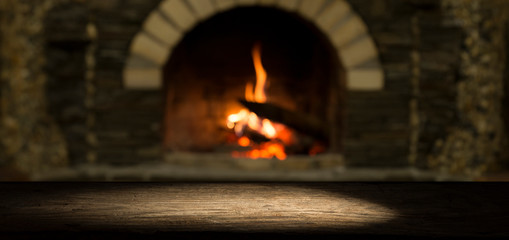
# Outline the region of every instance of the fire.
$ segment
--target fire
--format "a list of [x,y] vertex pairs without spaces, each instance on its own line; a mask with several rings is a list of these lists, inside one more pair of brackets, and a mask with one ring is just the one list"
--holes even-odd
[[[244,152],[240,152],[236,151],[231,154],[235,157],[243,157],[255,159],[260,158],[270,158],[275,157],[280,160],[284,160],[287,156],[285,152],[284,145],[280,143],[276,142],[268,142],[260,144],[253,149],[249,151]],[[241,141],[239,140],[245,137],[243,137],[238,140]]]
[[253,48],[252,53],[253,62],[256,74],[256,83],[254,91],[254,101],[262,103],[266,102],[267,97],[266,97],[265,93],[266,83],[267,74],[264,68],[263,67],[261,60],[261,45],[259,44],[255,44]]
[[[271,122],[270,120],[258,117],[256,114],[246,109],[242,109],[238,113],[229,115],[226,124],[229,129],[233,129],[238,137],[237,144],[244,147],[251,146],[252,150],[244,152],[232,152],[233,157],[264,158],[271,158],[275,157],[280,160],[284,160],[287,156],[285,152],[284,144],[291,144],[291,132],[284,125]],[[261,45],[256,43],[252,50],[252,56],[256,77],[256,84],[247,83],[245,90],[245,100],[253,102],[264,103],[268,100],[265,91],[267,84],[267,73],[262,65],[261,56]],[[247,127],[270,140],[271,141],[259,144],[252,143],[250,139],[243,135]]]
[[239,139],[238,140],[238,144],[241,146],[246,147],[250,145],[250,141],[248,137],[244,136]]

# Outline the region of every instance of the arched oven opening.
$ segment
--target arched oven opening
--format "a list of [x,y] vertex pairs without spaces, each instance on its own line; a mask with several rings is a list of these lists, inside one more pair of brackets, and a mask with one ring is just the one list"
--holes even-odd
[[323,156],[340,155],[343,150],[345,99],[344,71],[333,47],[323,33],[311,23],[295,14],[273,8],[255,7],[241,7],[218,14],[199,24],[185,35],[175,48],[164,68],[164,86],[165,104],[163,124],[163,146],[170,160],[188,153],[228,155],[234,158],[267,159],[289,160],[293,157],[319,158]]

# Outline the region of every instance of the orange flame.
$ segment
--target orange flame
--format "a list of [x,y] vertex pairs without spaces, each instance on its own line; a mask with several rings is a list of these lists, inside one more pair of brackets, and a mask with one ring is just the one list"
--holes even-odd
[[254,100],[257,102],[261,103],[265,103],[267,98],[265,94],[265,90],[266,84],[267,74],[264,68],[263,67],[261,60],[261,45],[258,43],[253,47],[252,52],[252,57],[255,70],[256,74],[256,83],[254,91]]
[[[284,147],[285,146],[280,143],[276,142],[267,142],[256,146],[255,145],[253,150],[242,152],[236,151],[232,152],[232,156],[235,157],[244,157],[253,159],[262,158],[270,158],[275,157],[280,160],[285,160],[287,156],[285,152]],[[239,142],[241,141],[240,139],[245,138],[243,137],[239,139]]]
[[249,81],[246,85],[245,92],[245,98],[247,101],[254,102],[255,100],[253,93],[253,84],[250,82]]
[[[237,151],[232,153],[233,157],[265,158],[270,158],[275,157],[280,160],[284,160],[287,156],[284,147],[283,143],[288,145],[291,141],[291,133],[284,125],[272,123],[271,120],[259,118],[255,113],[251,112],[246,109],[243,109],[237,113],[229,115],[227,119],[227,127],[234,130],[236,134],[240,137],[236,142],[243,147],[252,146],[253,149],[242,153]],[[248,101],[264,103],[268,100],[265,91],[267,83],[267,74],[262,64],[261,57],[261,44],[255,44],[252,50],[252,56],[256,77],[256,83],[253,90],[253,83],[246,83],[245,98]],[[243,132],[247,127],[272,140],[272,141],[264,143],[258,145],[252,144],[248,137],[242,136]]]

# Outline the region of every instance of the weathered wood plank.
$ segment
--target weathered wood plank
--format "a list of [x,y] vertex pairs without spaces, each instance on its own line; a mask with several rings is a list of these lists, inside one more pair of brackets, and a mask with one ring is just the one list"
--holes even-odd
[[36,236],[40,232],[77,234],[88,232],[110,233],[157,234],[205,232],[298,234],[305,233],[315,233],[370,236],[421,237],[509,237],[507,226],[509,219],[509,194],[506,190],[507,184],[446,183],[442,184],[412,183],[1,183],[0,188],[0,236]]

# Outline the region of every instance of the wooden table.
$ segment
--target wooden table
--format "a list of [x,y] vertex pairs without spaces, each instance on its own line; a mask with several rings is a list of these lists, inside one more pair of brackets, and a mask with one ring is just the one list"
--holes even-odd
[[154,238],[183,237],[195,239],[224,238],[268,238],[309,239],[309,234],[315,234],[321,237],[387,237],[392,238],[423,237],[449,238],[509,237],[509,197],[508,184],[498,183],[0,183],[0,239],[17,238],[38,238],[43,235],[59,238],[90,239],[120,237],[126,239],[145,237]]

